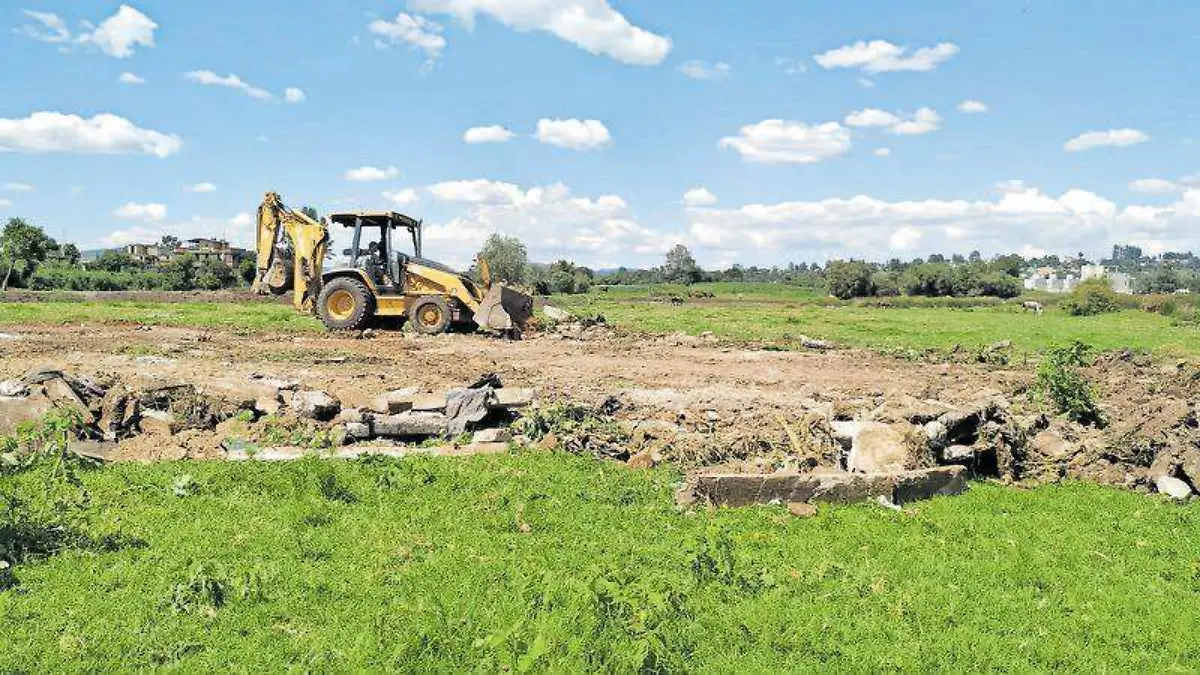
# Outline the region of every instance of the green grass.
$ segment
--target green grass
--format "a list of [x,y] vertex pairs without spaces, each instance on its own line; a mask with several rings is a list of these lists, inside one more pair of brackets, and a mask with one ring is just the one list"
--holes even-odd
[[[1128,347],[1167,355],[1200,356],[1200,329],[1157,314],[1134,310],[1089,317],[1074,317],[1054,308],[1039,316],[1022,310],[1018,302],[970,307],[924,306],[948,303],[955,299],[916,300],[917,306],[878,307],[863,303],[838,303],[796,290],[792,296],[779,295],[784,286],[758,285],[766,287],[759,293],[743,288],[741,301],[715,290],[716,301],[689,300],[681,306],[650,299],[651,288],[611,296],[612,291],[576,296],[555,296],[552,303],[583,314],[602,314],[612,325],[652,333],[682,332],[694,335],[707,331],[733,342],[757,342],[787,346],[801,335],[890,352],[935,350],[946,351],[957,345],[973,352],[1002,340],[1011,340],[1018,351],[1040,352],[1053,345],[1079,340],[1103,351]],[[902,297],[897,303],[913,301]]]
[[45,323],[65,324],[82,323],[124,322],[146,325],[227,329],[231,330],[262,331],[314,332],[323,329],[319,321],[310,315],[297,312],[291,305],[265,302],[234,302],[222,303],[200,302],[87,301],[28,303],[0,303],[0,324]]
[[[88,498],[79,527],[99,544],[17,564],[17,586],[0,594],[0,672],[129,670],[165,666],[191,672],[211,670],[476,670],[777,672],[781,671],[974,670],[1191,671],[1200,660],[1200,502],[1183,507],[1127,492],[1076,483],[1027,491],[980,483],[963,497],[933,500],[899,514],[869,505],[823,509],[815,519],[794,519],[780,506],[681,514],[671,502],[672,472],[641,473],[589,459],[539,453],[514,456],[278,465],[202,464],[121,465],[81,474]],[[37,472],[0,479],[0,492],[36,502],[47,499]]]

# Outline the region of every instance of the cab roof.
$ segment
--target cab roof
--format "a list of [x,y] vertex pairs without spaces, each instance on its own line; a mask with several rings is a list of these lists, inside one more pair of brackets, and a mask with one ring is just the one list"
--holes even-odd
[[364,226],[373,227],[384,227],[415,229],[420,228],[421,222],[406,215],[391,211],[356,211],[354,212],[345,212],[331,213],[328,217],[331,222],[347,227],[354,227],[357,220],[361,219]]

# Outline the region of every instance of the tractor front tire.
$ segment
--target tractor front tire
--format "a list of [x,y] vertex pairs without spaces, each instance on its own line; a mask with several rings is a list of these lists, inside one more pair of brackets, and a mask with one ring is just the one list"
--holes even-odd
[[447,301],[444,296],[425,296],[418,299],[410,308],[409,317],[410,324],[417,332],[425,334],[438,334],[446,332],[451,325],[452,317]]
[[359,330],[365,328],[373,316],[375,309],[374,297],[366,286],[362,282],[352,278],[340,277],[332,280],[323,286],[317,300],[317,314],[326,327],[331,330]]

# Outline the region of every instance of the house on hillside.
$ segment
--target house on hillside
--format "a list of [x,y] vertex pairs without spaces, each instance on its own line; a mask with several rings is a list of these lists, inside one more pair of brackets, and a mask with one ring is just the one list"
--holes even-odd
[[165,264],[184,254],[191,254],[201,263],[211,260],[216,260],[230,267],[234,267],[243,259],[253,255],[252,251],[231,246],[226,240],[211,238],[194,238],[187,240],[186,244],[172,248],[157,244],[130,244],[123,247],[123,252],[142,264],[151,265]]

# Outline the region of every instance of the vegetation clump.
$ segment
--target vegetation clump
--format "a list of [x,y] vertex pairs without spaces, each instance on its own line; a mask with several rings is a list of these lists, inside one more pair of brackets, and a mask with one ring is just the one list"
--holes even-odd
[[1093,389],[1077,368],[1087,365],[1087,360],[1091,347],[1079,341],[1074,341],[1068,345],[1054,347],[1048,350],[1038,370],[1037,383],[1039,390],[1048,397],[1057,412],[1080,424],[1099,424],[1103,422],[1102,413],[1096,401]]

